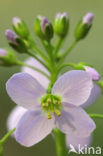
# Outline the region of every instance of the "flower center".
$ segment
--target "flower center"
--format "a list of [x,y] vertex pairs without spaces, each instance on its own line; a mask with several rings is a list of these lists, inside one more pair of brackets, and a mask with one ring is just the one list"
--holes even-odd
[[50,119],[51,119],[53,114],[57,114],[55,115],[60,116],[61,114],[61,107],[62,109],[61,98],[59,96],[55,95],[48,94],[46,95],[45,96],[41,98],[41,105],[44,112],[45,113],[47,114],[47,118]]

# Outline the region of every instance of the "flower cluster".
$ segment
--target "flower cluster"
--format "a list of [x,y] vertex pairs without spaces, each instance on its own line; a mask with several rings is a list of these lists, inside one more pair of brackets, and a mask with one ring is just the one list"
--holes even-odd
[[[68,33],[69,29],[69,18],[66,12],[62,13],[58,13],[55,18],[53,24],[44,16],[38,15],[34,23],[34,31],[39,38],[45,50],[45,53],[38,47],[27,26],[25,22],[17,17],[13,18],[13,27],[14,31],[10,30],[6,30],[5,34],[9,44],[12,48],[21,54],[24,53],[30,56],[30,57],[27,61],[23,62],[16,58],[14,52],[10,50],[0,49],[0,65],[9,66],[17,65],[22,66],[21,72],[15,74],[10,78],[6,84],[6,88],[7,92],[10,97],[17,105],[10,114],[7,124],[9,131],[16,127],[16,131],[12,134],[20,144],[28,147],[33,145],[39,142],[51,133],[59,133],[63,134],[66,143],[67,147],[71,144],[76,148],[78,147],[78,144],[85,145],[89,145],[91,139],[91,135],[94,130],[96,126],[94,122],[86,112],[84,109],[94,103],[94,102],[98,97],[101,93],[101,89],[103,88],[103,83],[101,79],[100,75],[92,66],[87,63],[81,62],[77,64],[66,62],[65,63],[65,59],[78,42],[86,37],[92,25],[93,17],[94,17],[93,13],[88,13],[80,20],[75,29],[74,37],[74,41],[72,45],[66,50],[64,52],[60,52],[60,49],[64,40]],[[67,66],[72,67],[72,70],[62,74],[62,69]],[[56,45],[52,43],[52,39],[55,34],[57,37]],[[62,147],[62,143],[60,148],[64,148]]]

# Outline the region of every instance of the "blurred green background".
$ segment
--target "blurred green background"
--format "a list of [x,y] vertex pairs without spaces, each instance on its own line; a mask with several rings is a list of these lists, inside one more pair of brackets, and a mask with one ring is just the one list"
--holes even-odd
[[[89,63],[93,65],[101,74],[103,77],[103,17],[102,19],[103,11],[103,0],[51,0],[53,1],[47,0],[0,0],[0,47],[8,47],[8,45],[4,35],[5,29],[11,28],[11,23],[12,17],[17,16],[25,20],[29,27],[32,33],[33,31],[33,24],[35,17],[39,14],[47,16],[51,21],[52,21],[56,13],[65,11],[69,13],[68,14],[70,19],[70,32],[67,38],[65,43],[64,48],[68,47],[69,45],[73,40],[73,31],[77,22],[85,13],[89,11],[94,12],[95,16],[93,27],[87,38],[79,43],[73,51],[71,55],[67,59],[74,62],[84,61]],[[55,145],[54,141],[51,136],[48,136],[47,138],[38,144],[33,147],[29,148],[25,148],[19,145],[15,140],[11,138],[6,142],[4,147],[5,147],[4,155],[7,156],[42,156],[56,156],[55,151]],[[15,105],[10,99],[7,94],[5,88],[5,84],[12,74],[20,71],[20,68],[17,67],[9,68],[0,67],[0,137],[2,137],[6,132],[6,121],[9,113]],[[97,124],[97,128],[94,133],[94,136],[92,146],[96,147],[97,146],[101,146],[103,149],[103,120],[95,120],[96,124]],[[88,110],[88,112],[98,113],[102,113],[103,115],[103,97],[101,96]],[[24,59],[25,55],[21,56],[20,54],[18,58]],[[75,154],[70,154],[71,156]]]

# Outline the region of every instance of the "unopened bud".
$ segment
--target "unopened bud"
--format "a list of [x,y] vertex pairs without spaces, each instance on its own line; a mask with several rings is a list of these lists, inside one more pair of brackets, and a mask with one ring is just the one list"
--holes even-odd
[[93,13],[87,13],[83,18],[78,24],[76,27],[75,34],[75,36],[76,40],[80,40],[84,38],[85,38],[89,31],[92,25],[92,22],[94,17]]
[[7,66],[11,66],[16,65],[18,61],[15,55],[12,51],[6,50],[1,48],[0,51],[0,65]]
[[34,24],[34,28],[35,32],[40,38],[45,40],[50,41],[53,36],[53,29],[52,24],[48,21],[49,20],[45,17],[38,16]]
[[14,17],[13,20],[13,27],[16,33],[21,37],[25,39],[27,39],[29,36],[30,35],[29,30],[27,26],[24,22],[24,21],[18,18],[19,17]]
[[18,38],[17,34],[12,31],[13,30],[8,29],[5,31],[5,35],[8,41],[13,44],[15,45],[19,45],[18,44],[16,40]]
[[55,18],[54,23],[54,30],[57,35],[61,37],[65,37],[67,35],[69,27],[69,19],[67,13],[58,13]]
[[21,53],[25,53],[29,46],[27,41],[26,43],[26,40],[21,39],[16,33],[11,30],[10,31],[9,29],[5,31],[5,34],[10,46],[16,50],[17,51]]
[[87,13],[83,18],[83,23],[85,23],[89,25],[91,25],[94,17],[94,14],[92,13]]
[[88,66],[84,66],[86,72],[91,76],[93,81],[99,81],[100,80],[100,76],[98,72],[93,68]]
[[80,64],[75,65],[75,69],[78,70],[83,70],[87,72],[91,77],[93,81],[99,81],[100,79],[100,74],[95,70],[97,69],[95,69],[86,63],[82,62],[78,63]]

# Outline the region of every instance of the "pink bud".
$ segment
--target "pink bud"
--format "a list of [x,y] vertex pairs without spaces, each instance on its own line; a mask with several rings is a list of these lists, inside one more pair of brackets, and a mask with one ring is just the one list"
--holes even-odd
[[4,49],[0,48],[0,57],[5,56],[9,53]]
[[98,72],[93,68],[88,66],[84,66],[84,67],[86,71],[87,73],[88,71],[88,74],[92,76],[92,80],[95,81],[99,81],[100,80],[100,76]]
[[83,23],[85,23],[89,25],[92,24],[93,18],[94,18],[94,14],[92,13],[87,13],[83,18]]

